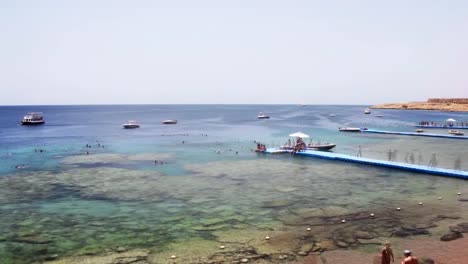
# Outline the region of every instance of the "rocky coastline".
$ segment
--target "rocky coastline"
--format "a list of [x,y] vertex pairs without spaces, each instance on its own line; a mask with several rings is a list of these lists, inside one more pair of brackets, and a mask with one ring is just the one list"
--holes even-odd
[[419,102],[397,103],[388,103],[375,105],[370,108],[377,109],[393,109],[414,110],[434,110],[439,111],[462,112],[468,112],[468,99],[460,98],[449,99],[437,98],[427,100],[426,102]]

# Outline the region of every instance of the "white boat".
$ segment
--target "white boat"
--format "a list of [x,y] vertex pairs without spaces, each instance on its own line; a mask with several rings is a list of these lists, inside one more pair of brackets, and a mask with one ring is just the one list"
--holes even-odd
[[121,125],[124,127],[122,128],[129,129],[139,128],[140,126],[141,125],[137,124],[137,122],[133,120],[130,120],[126,123]]
[[332,117],[336,117],[336,114],[331,114],[328,116]]
[[361,132],[361,128],[349,127],[341,127],[340,126],[339,131],[344,132]]
[[367,108],[364,110],[364,114],[371,114],[371,112],[369,108]]
[[33,112],[26,114],[21,121],[22,125],[40,125],[45,123],[45,121],[41,112]]
[[336,148],[336,144],[328,143],[323,143],[321,144],[317,143],[313,143],[315,144],[309,144],[307,145],[307,149],[320,150],[329,150],[334,148],[335,146]]
[[463,136],[464,134],[464,132],[457,130],[449,130],[448,132],[449,134]]
[[262,112],[260,112],[257,117],[259,119],[268,119],[271,117]]
[[160,122],[163,124],[177,124],[177,120],[164,120]]

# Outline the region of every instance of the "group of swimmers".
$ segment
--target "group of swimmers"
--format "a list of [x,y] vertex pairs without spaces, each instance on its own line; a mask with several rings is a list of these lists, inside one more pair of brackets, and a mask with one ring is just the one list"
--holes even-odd
[[255,151],[258,152],[265,152],[267,148],[266,149],[266,145],[259,143],[257,143],[257,147]]

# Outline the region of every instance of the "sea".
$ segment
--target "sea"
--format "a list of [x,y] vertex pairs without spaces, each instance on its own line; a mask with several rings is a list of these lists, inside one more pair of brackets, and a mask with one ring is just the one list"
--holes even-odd
[[[290,139],[289,134],[300,131],[309,135],[305,142],[335,143],[334,152],[371,158],[427,165],[431,162],[441,168],[468,170],[468,140],[338,132],[338,127],[356,127],[395,131],[415,131],[414,125],[421,121],[443,121],[449,118],[467,122],[467,113],[454,112],[372,109],[371,115],[363,114],[367,106],[317,105],[75,105],[71,106],[0,106],[0,264],[65,261],[73,256],[85,258],[106,253],[143,249],[148,250],[148,263],[173,263],[171,256],[176,255],[178,263],[206,263],[214,259],[234,260],[243,256],[253,261],[255,253],[266,263],[284,252],[297,260],[302,257],[305,250],[319,252],[342,249],[367,251],[378,250],[380,241],[395,239],[438,238],[448,231],[449,225],[468,220],[468,210],[463,201],[468,199],[468,181],[459,179],[282,154],[268,155],[254,152],[257,142],[270,147],[283,145]],[[21,126],[20,121],[27,112],[42,112],[47,123],[37,126]],[[121,125],[128,120],[135,120],[142,126],[137,129],[123,129]],[[177,119],[176,125],[163,125],[161,120]],[[272,117],[262,120],[256,119],[261,111]],[[447,134],[447,130],[434,129],[430,132]],[[273,243],[276,236],[287,244]],[[271,243],[264,240],[266,236],[271,237]]]

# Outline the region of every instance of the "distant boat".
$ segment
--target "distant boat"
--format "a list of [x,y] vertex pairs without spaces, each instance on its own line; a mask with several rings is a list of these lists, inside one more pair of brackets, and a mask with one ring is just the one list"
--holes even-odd
[[377,117],[382,118],[384,116],[380,114],[374,116]]
[[460,135],[460,136],[464,135],[464,132],[457,130],[449,130],[448,133],[454,135]]
[[177,120],[164,120],[160,122],[163,124],[177,124]]
[[331,114],[328,116],[332,117],[336,117],[336,114]]
[[425,131],[422,129],[416,129],[416,130],[417,133],[421,133]]
[[260,112],[257,116],[258,119],[268,119],[271,117],[262,112]]
[[22,125],[40,125],[45,123],[45,121],[41,112],[33,112],[26,114],[21,121]]
[[367,108],[364,110],[364,114],[371,114],[371,112],[369,108]]
[[340,126],[339,131],[344,132],[361,132],[361,128],[349,127],[341,127]]
[[124,127],[122,128],[129,129],[139,128],[140,126],[141,125],[137,124],[137,122],[133,120],[130,120],[126,123],[121,125]]

